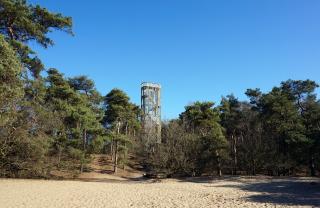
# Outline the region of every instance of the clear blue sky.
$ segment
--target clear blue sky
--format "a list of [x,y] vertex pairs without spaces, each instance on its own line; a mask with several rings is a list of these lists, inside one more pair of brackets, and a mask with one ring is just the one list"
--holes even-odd
[[95,81],[98,89],[103,95],[115,87],[125,90],[135,103],[139,104],[140,82],[145,81],[160,82],[163,87],[163,119],[175,118],[183,110],[185,105],[197,100],[203,101],[208,100],[219,103],[221,96],[233,93],[241,99],[246,99],[244,93],[246,89],[259,87],[264,91],[270,90],[274,86],[287,79],[312,79],[320,83],[320,0],[314,0],[93,0],[89,1],[55,0],[31,0],[51,10],[73,17],[75,37],[72,37],[60,32],[54,32],[51,36],[55,41],[56,45],[46,50],[36,48],[46,67],[55,67],[62,71],[66,76],[87,75]]

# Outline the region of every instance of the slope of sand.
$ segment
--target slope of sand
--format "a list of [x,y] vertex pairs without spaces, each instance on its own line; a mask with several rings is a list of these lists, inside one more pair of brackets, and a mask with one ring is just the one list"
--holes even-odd
[[142,181],[96,180],[96,182],[74,181],[60,181],[26,180],[0,179],[0,208],[22,208],[26,207],[39,208],[50,207],[48,208],[105,207],[118,207],[122,208],[131,207],[141,208],[146,207],[193,207],[197,208],[204,207],[273,207],[286,207],[290,206],[303,207],[320,207],[320,184],[318,180],[304,179],[262,179],[226,178],[222,180],[206,180],[202,179],[184,180]]
[[93,159],[89,166],[90,170],[89,172],[85,172],[81,174],[80,174],[78,178],[83,180],[90,181],[94,181],[98,179],[100,180],[102,179],[119,180],[123,181],[127,179],[135,179],[140,178],[143,176],[144,172],[137,170],[141,168],[138,162],[130,155],[129,154],[130,166],[126,166],[123,170],[120,166],[116,175],[113,174],[113,165],[109,156],[96,154],[97,155],[93,155]]

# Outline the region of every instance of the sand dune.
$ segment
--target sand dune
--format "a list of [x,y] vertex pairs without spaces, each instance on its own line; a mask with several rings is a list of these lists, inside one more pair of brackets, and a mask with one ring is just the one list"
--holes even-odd
[[76,181],[55,181],[33,180],[20,180],[4,179],[0,180],[0,208],[15,208],[36,207],[41,208],[48,207],[52,208],[105,207],[135,207],[139,208],[148,207],[193,207],[197,208],[204,207],[273,207],[304,207],[315,207],[320,206],[320,188],[319,181],[312,181],[309,179],[296,179],[258,180],[235,178],[209,181],[200,179],[196,180],[164,180],[160,182],[150,181],[128,181],[104,180],[92,182]]

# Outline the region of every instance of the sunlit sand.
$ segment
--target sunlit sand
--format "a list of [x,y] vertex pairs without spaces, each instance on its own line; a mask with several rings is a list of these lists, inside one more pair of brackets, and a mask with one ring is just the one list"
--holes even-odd
[[66,207],[70,208],[81,207],[135,207],[139,208],[144,207],[196,207],[194,208],[206,207],[315,207],[320,206],[320,188],[319,181],[315,181],[310,179],[263,179],[226,178],[223,180],[205,180],[201,179],[185,180],[141,181],[123,181],[103,179],[98,179],[90,181],[56,181],[34,180],[24,180],[4,179],[0,180],[0,205],[5,208],[44,207],[61,208]]

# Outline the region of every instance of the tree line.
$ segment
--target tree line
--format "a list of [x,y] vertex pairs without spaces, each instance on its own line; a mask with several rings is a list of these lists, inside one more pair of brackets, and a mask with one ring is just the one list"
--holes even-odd
[[306,175],[316,176],[319,171],[320,159],[320,102],[317,98],[315,91],[319,86],[316,82],[309,80],[288,80],[273,88],[270,92],[264,93],[257,89],[249,89],[245,92],[250,101],[240,101],[233,95],[224,96],[218,106],[211,102],[197,102],[185,107],[185,111],[181,113],[179,118],[165,123],[163,127],[163,144],[159,146],[159,151],[153,154],[149,162],[155,169],[171,175],[199,176],[205,174],[222,176],[222,173],[237,175],[241,174],[250,175],[262,174],[275,176]]
[[53,13],[38,5],[33,5],[24,0],[0,0],[0,7],[0,138],[0,175],[4,177],[49,177],[52,170],[76,170],[80,172],[84,171],[92,153],[106,151],[108,145],[115,164],[115,172],[119,163],[125,163],[127,158],[127,152],[131,142],[129,138],[138,134],[139,128],[138,118],[139,108],[129,101],[129,97],[121,90],[115,89],[103,97],[96,89],[94,82],[86,76],[67,78],[55,68],[46,69],[29,43],[36,43],[45,48],[54,45],[53,40],[48,36],[51,31],[58,30],[73,35],[72,28],[72,17],[66,17],[59,13]]
[[38,5],[29,4],[26,0],[0,0],[0,177],[50,177],[53,170],[66,170],[80,173],[86,170],[92,154],[103,153],[110,156],[113,166],[113,171],[117,173],[117,168],[125,168],[129,161],[129,154],[136,155],[148,172],[163,173],[167,176],[189,176],[233,174],[304,175],[316,175],[320,166],[320,103],[314,91],[319,87],[316,82],[309,80],[288,80],[273,88],[270,92],[264,93],[257,89],[249,89],[246,93],[249,101],[239,101],[234,95],[224,96],[217,106],[212,102],[196,102],[185,107],[185,111],[181,113],[178,119],[167,121],[162,124],[162,142],[146,146],[141,129],[141,109],[130,101],[129,95],[116,87],[103,97],[96,89],[94,81],[85,76],[66,77],[55,68],[46,69],[37,55],[30,47],[30,43],[36,43],[45,48],[55,44],[49,35],[54,29],[72,35],[72,18],[58,13],[54,13]]

